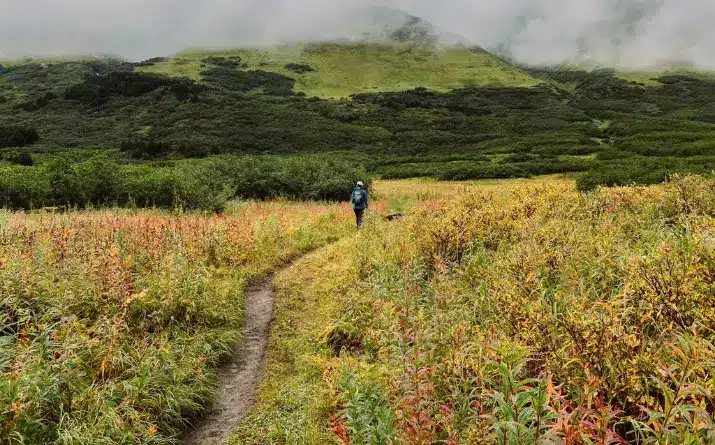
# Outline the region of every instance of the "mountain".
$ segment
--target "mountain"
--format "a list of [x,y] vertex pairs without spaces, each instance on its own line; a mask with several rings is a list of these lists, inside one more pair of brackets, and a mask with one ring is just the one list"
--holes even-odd
[[[372,174],[390,178],[424,176],[446,179],[496,178],[582,172],[582,187],[633,182],[656,182],[675,172],[715,170],[715,95],[715,81],[707,76],[684,73],[626,75],[607,70],[583,70],[576,67],[537,68],[518,65],[478,47],[445,43],[431,24],[394,10],[378,10],[368,17],[373,29],[359,39],[328,42],[296,42],[288,45],[220,51],[192,50],[177,55],[132,62],[103,58],[69,61],[27,61],[4,64],[0,78],[0,165],[14,170],[16,164],[49,163],[62,151],[70,164],[98,152],[109,153],[120,163],[143,166],[171,166],[179,160],[222,155],[278,155],[288,157],[310,153],[363,166]],[[16,185],[6,187],[20,203],[29,194],[15,190]]]
[[[503,62],[489,53],[458,45],[444,45],[423,41],[417,46],[414,40],[400,40],[347,42],[333,43],[311,43],[256,49],[251,49],[210,53],[203,51],[190,51],[154,65],[140,68],[140,71],[186,77],[201,80],[202,61],[213,54],[222,57],[239,57],[247,70],[262,70],[280,73],[295,79],[295,90],[310,96],[329,98],[339,98],[358,93],[386,91],[401,91],[421,87],[437,91],[446,91],[467,86],[533,86],[540,82],[514,66]],[[412,28],[403,28],[393,31],[401,38],[419,33]],[[301,72],[290,69],[291,64],[308,65],[312,70]]]
[[[437,29],[429,22],[400,10],[381,7],[360,9],[355,15],[356,29],[363,30],[359,34],[328,43],[304,42],[260,48],[222,51],[194,50],[183,52],[167,60],[141,67],[140,71],[177,76],[184,76],[201,81],[202,60],[212,56],[240,58],[244,69],[251,70],[258,69],[282,74],[295,79],[295,90],[310,96],[333,98],[348,97],[353,94],[386,91],[402,91],[420,87],[436,91],[446,91],[467,86],[532,86],[541,83],[518,68],[477,47],[464,44],[466,39]],[[311,70],[299,71],[290,69],[291,64],[307,65]]]

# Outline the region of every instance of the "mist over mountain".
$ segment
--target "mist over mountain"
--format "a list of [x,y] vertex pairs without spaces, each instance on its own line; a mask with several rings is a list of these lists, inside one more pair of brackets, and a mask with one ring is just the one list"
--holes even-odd
[[708,0],[504,0],[497,2],[486,0],[367,0],[304,0],[296,3],[283,0],[244,0],[239,2],[226,0],[111,0],[104,2],[84,0],[25,0],[21,2],[1,0],[7,4],[0,18],[0,58],[91,54],[102,53],[134,59],[171,54],[190,47],[214,48],[267,45],[305,40],[376,39],[391,37],[406,24],[414,25],[404,37],[415,38],[408,34],[418,28],[417,37],[432,37],[449,42],[460,41],[500,52],[527,64],[556,64],[576,61],[624,68],[656,68],[675,63],[707,68],[715,67],[715,47],[709,43],[715,38],[715,2]]

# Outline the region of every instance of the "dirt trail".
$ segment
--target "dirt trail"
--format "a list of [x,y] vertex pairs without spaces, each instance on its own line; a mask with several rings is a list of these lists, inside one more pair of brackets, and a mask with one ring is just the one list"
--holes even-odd
[[225,445],[232,430],[243,418],[254,401],[255,393],[263,371],[272,318],[274,299],[275,295],[271,285],[273,277],[270,277],[261,284],[249,290],[246,296],[246,315],[245,336],[243,344],[236,349],[230,359],[219,371],[220,399],[205,416],[204,420],[186,435],[183,441],[184,445]]

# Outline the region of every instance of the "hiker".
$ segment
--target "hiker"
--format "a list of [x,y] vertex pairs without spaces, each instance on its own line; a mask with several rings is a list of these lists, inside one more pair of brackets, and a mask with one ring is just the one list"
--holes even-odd
[[368,209],[369,201],[368,191],[366,190],[362,181],[359,181],[354,189],[352,194],[351,201],[354,211],[355,211],[357,227],[360,228],[362,224],[363,220],[364,212]]

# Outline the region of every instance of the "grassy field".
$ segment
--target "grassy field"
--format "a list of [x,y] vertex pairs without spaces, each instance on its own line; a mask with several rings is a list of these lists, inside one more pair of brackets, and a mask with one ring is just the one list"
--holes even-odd
[[[456,198],[450,188],[429,190],[429,182],[395,184],[396,189],[413,191],[413,199],[430,195],[403,221],[389,223],[377,217],[371,218],[362,232],[308,256],[279,277],[276,328],[272,335],[268,373],[257,405],[232,437],[232,445],[285,443],[524,444],[564,443],[577,444],[706,444],[715,441],[712,396],[715,385],[715,309],[712,290],[715,185],[714,180],[688,176],[660,186],[605,189],[586,195],[577,192],[572,181],[554,178],[514,183],[508,188],[465,186]],[[384,196],[392,194],[390,182],[375,184]]]
[[214,372],[219,361],[242,340],[244,289],[291,259],[353,232],[352,211],[339,204],[251,203],[233,204],[222,216],[145,211],[105,210],[61,214],[0,212],[0,444],[171,444],[192,418],[202,413],[216,395]]
[[[0,212],[0,280],[3,299],[0,326],[0,443],[109,443],[169,444],[216,396],[214,371],[221,358],[241,340],[244,288],[298,255],[308,254],[275,278],[277,297],[266,372],[255,407],[231,437],[230,444],[433,444],[502,444],[587,443],[703,444],[715,441],[712,394],[715,389],[715,309],[711,283],[715,268],[715,180],[692,175],[653,187],[604,188],[583,195],[567,177],[449,183],[428,180],[376,181],[372,189],[374,201],[361,232],[355,232],[348,205],[286,202],[232,204],[223,215],[117,210],[70,212],[65,214]],[[390,223],[384,216],[398,211],[405,216]]]
[[630,82],[634,82],[652,87],[657,87],[662,85],[658,78],[663,75],[679,75],[692,76],[704,79],[712,79],[715,77],[715,73],[711,71],[701,70],[697,70],[686,67],[680,68],[673,68],[665,70],[648,72],[646,71],[618,71],[615,75],[619,78]]
[[[353,94],[386,91],[403,91],[421,87],[442,92],[469,86],[513,87],[528,87],[541,83],[522,71],[501,61],[487,52],[477,52],[465,47],[419,47],[397,43],[340,44],[307,44],[299,46],[285,46],[262,49],[215,52],[198,51],[184,52],[169,60],[140,70],[176,76],[185,76],[200,81],[202,60],[212,56],[229,57],[239,56],[248,69],[276,72],[296,79],[295,90],[310,96],[325,98],[347,98]],[[286,68],[289,63],[305,64],[313,68],[315,72],[297,73]]]
[[408,214],[421,205],[430,202],[453,200],[476,188],[496,194],[506,194],[516,187],[520,187],[526,184],[569,181],[566,175],[548,175],[526,180],[522,179],[492,179],[472,181],[439,181],[432,179],[380,180],[373,181],[371,192],[373,199],[378,200],[384,209],[382,213],[391,214]]

